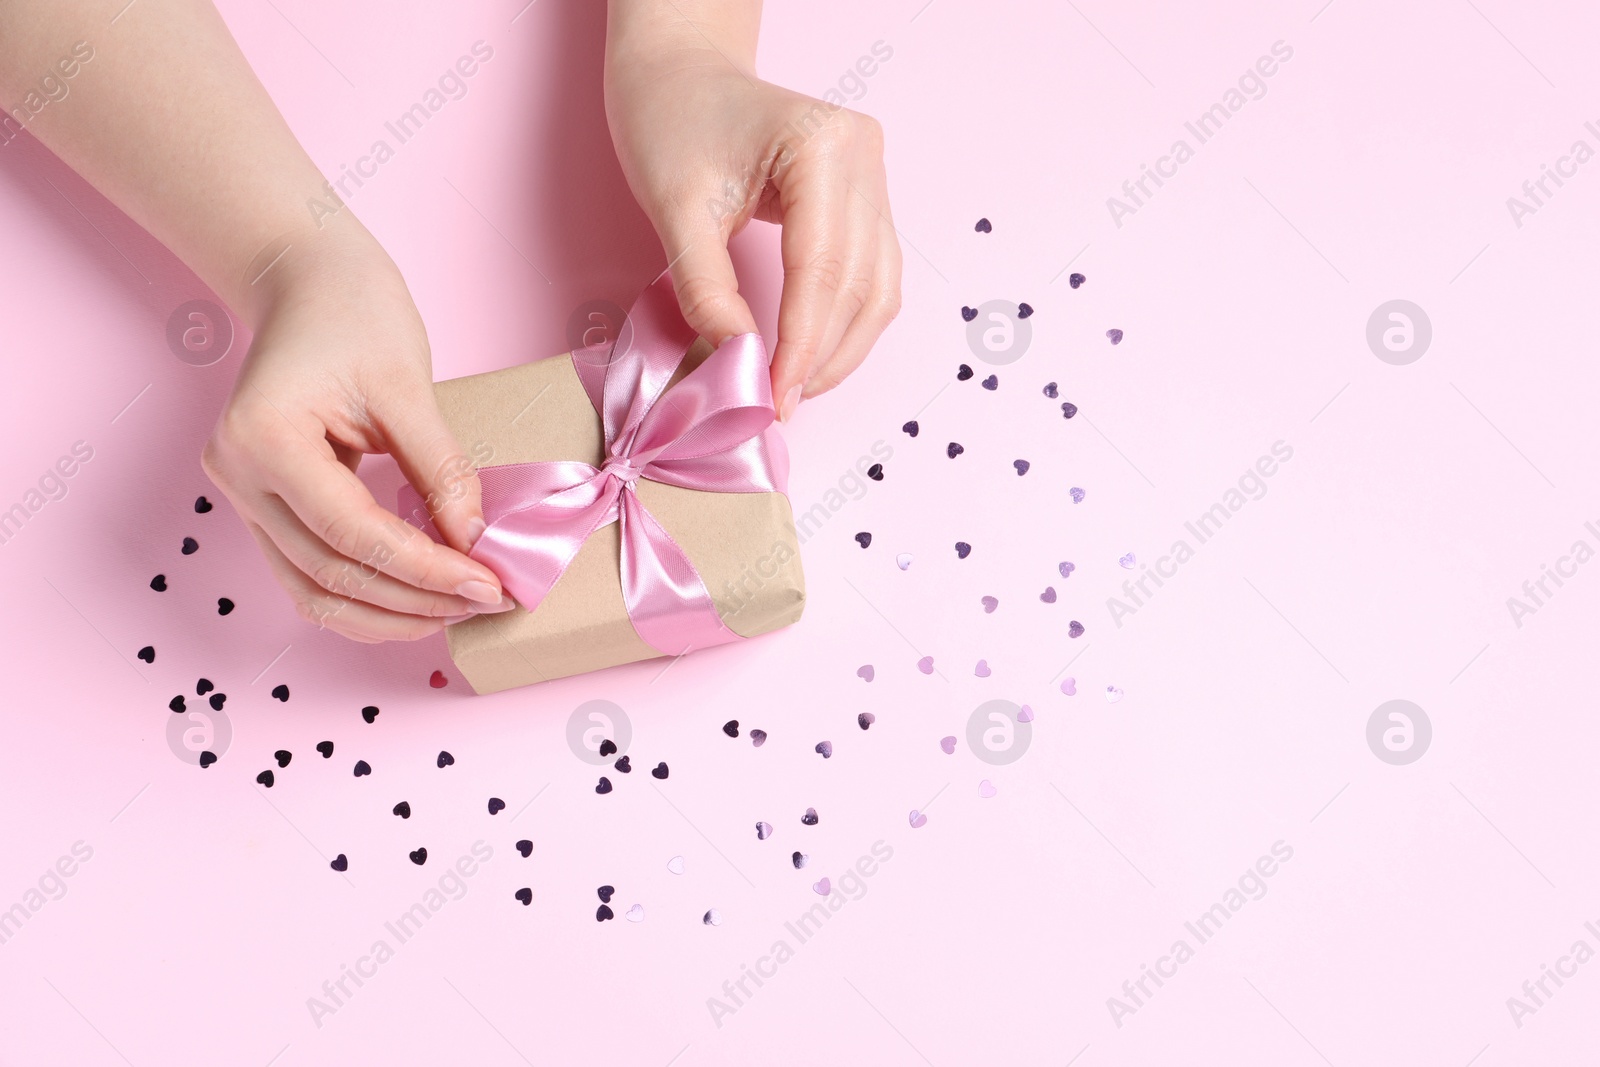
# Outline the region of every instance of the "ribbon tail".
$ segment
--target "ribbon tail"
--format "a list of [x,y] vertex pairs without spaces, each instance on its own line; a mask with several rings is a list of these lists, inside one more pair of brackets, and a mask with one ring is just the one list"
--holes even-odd
[[684,551],[646,509],[633,492],[623,492],[620,509],[621,537],[620,568],[624,598],[632,625],[644,641],[665,655],[676,656],[697,649],[738,640],[739,636],[725,626],[707,587]]

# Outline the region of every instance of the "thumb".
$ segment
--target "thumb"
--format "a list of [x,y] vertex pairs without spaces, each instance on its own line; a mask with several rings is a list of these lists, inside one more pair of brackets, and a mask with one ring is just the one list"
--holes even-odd
[[675,292],[685,319],[696,332],[714,344],[733,336],[757,331],[753,315],[738,291],[738,281],[724,239],[715,230],[696,230],[681,227],[661,233],[665,252],[672,258],[671,271]]
[[383,421],[383,433],[390,453],[411,485],[422,497],[435,525],[449,546],[465,554],[485,528],[481,498],[481,486],[473,461],[463,450],[440,413],[430,384],[425,391],[414,394]]

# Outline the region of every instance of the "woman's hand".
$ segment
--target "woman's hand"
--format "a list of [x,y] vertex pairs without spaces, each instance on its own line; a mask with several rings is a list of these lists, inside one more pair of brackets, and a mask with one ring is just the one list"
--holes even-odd
[[[484,527],[477,474],[439,415],[433,391],[429,350],[422,322],[395,267],[374,243],[363,241],[353,250],[337,244],[318,247],[312,259],[288,262],[232,394],[203,455],[203,467],[241,515],[303,618],[357,640],[419,639],[462,617],[510,608],[492,571],[464,555]],[[446,548],[378,505],[354,473],[362,453],[392,453],[407,479],[428,502]]]
[[780,418],[789,419],[800,399],[827,392],[859,366],[900,307],[901,255],[888,204],[881,129],[874,119],[758,80],[753,73],[754,27],[760,8],[743,0],[707,0],[659,5],[650,0],[612,0],[606,71],[606,105],[613,141],[632,190],[664,244],[683,314],[698,333],[715,342],[757,328],[741,296],[726,243],[752,218],[780,224],[784,277],[771,382]]

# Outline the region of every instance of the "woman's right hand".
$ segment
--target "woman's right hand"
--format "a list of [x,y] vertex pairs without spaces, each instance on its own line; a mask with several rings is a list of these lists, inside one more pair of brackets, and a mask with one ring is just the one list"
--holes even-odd
[[[435,399],[426,332],[399,272],[381,249],[364,234],[354,243],[331,241],[274,268],[273,288],[240,375],[202,456],[204,469],[246,523],[303,618],[358,641],[414,640],[436,633],[449,621],[513,607],[492,571],[465,555],[484,528],[478,475],[440,415]],[[354,473],[363,453],[389,453],[424,500],[446,544],[439,544],[379,505]]]

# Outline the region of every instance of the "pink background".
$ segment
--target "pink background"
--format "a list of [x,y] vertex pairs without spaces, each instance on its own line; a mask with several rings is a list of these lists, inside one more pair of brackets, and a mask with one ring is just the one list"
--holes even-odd
[[[527,1063],[734,1064],[1568,1063],[1595,1053],[1600,964],[1586,964],[1518,1027],[1505,1002],[1600,924],[1591,679],[1600,565],[1586,565],[1518,627],[1505,604],[1597,521],[1593,312],[1600,164],[1588,164],[1518,228],[1504,201],[1591,132],[1596,20],[1573,5],[1503,3],[1153,5],[822,1],[767,5],[762,75],[821,96],[880,40],[893,50],[854,105],[882,120],[905,263],[905,312],[846,388],[804,407],[789,432],[797,511],[824,499],[881,440],[893,456],[804,546],[810,605],[797,628],[748,644],[477,699],[450,670],[442,640],[369,649],[302,625],[227,506],[196,516],[200,449],[246,345],[207,369],[179,362],[164,341],[167,316],[204,287],[32,142],[0,150],[7,387],[0,396],[0,510],[81,439],[95,456],[0,552],[7,740],[0,747],[0,910],[19,902],[78,840],[93,854],[0,950],[0,1063]],[[591,298],[625,303],[664,260],[616,169],[600,108],[601,4],[567,0],[331,5],[304,0],[225,0],[222,11],[274,97],[326,173],[352,162],[476,40],[495,50],[477,77],[350,201],[402,266],[429,327],[440,378],[564,351],[568,316]],[[1127,551],[1152,564],[1278,440],[1294,457],[1132,617],[1111,621]],[[1116,226],[1105,205],[1280,40],[1294,55],[1146,204]],[[315,1024],[307,1005],[481,838],[494,856],[334,1014]],[[1120,1027],[1108,1005],[1280,840],[1294,857]],[[592,698],[626,709],[636,767],[670,761],[668,782],[633,773],[604,798],[565,741],[569,714]],[[203,773],[167,750],[168,700],[204,675],[227,692],[232,747]],[[1033,347],[1008,368],[976,362],[957,311],[992,298],[1032,304]],[[1364,340],[1369,314],[1395,297],[1426,309],[1434,341],[1411,366],[1381,363]],[[1432,747],[1407,767],[1379,761],[1364,737],[1373,708],[1400,697],[1426,709]],[[996,697],[1033,707],[1032,746],[996,767],[968,748],[967,717]],[[784,929],[880,839],[894,854],[806,945]],[[746,290],[769,325],[776,300],[775,233],[760,224],[738,242]],[[782,938],[795,954],[718,1025],[707,1005]],[[295,755],[269,792],[253,782],[280,746]],[[731,717],[772,736],[761,750],[718,730]],[[1051,379],[1082,412],[1068,423],[1039,391]],[[593,922],[599,884],[617,886],[615,922]]]

